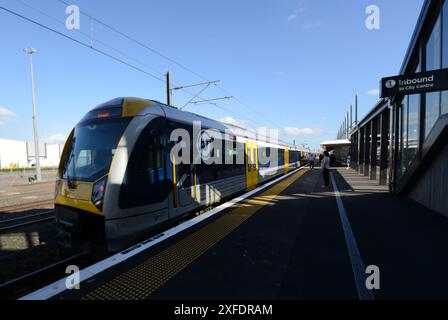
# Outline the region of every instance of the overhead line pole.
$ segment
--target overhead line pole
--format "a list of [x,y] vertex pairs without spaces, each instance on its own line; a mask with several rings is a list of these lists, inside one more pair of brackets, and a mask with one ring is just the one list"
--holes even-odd
[[349,112],[347,112],[347,139],[349,139],[350,132],[350,128],[351,124],[350,123],[350,119]]
[[350,105],[350,129],[353,129],[353,105]]
[[169,70],[166,74],[166,86],[167,104],[168,106],[172,106],[172,97],[171,80],[171,74]]
[[34,137],[34,141],[36,168],[36,178],[37,182],[43,181],[42,180],[40,161],[39,138],[38,133],[36,111],[35,91],[34,74],[33,68],[32,55],[38,51],[33,48],[27,48],[22,50],[29,55],[30,69],[31,82],[32,90],[32,115],[33,123]]

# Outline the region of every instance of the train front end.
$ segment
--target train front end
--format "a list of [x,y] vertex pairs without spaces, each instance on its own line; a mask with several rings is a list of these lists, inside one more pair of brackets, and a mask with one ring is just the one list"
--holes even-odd
[[104,243],[105,235],[105,215],[103,211],[106,194],[108,190],[108,179],[115,154],[125,131],[132,119],[123,107],[124,99],[116,99],[100,106],[88,113],[76,126],[70,135],[63,152],[57,178],[55,192],[55,209],[58,227],[58,240],[68,247],[76,243]]

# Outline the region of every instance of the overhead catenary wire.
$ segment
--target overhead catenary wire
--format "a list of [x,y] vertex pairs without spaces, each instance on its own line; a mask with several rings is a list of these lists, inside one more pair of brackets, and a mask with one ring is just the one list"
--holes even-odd
[[[134,38],[112,26],[96,18],[90,14],[82,10],[80,12],[89,18],[101,25],[109,29],[127,39],[146,49],[159,56],[169,61],[187,71],[206,81],[210,80],[198,73],[184,65],[155,49],[140,41]],[[55,0],[58,2],[66,6],[70,6],[71,4],[63,0]]]
[[[85,33],[80,30],[76,30],[76,31],[90,40],[90,48],[93,48],[93,42],[99,43],[101,45],[120,54],[121,55],[151,70],[164,78],[165,74],[155,69],[143,62],[116,48],[96,38],[91,34]],[[60,24],[65,25],[65,22],[31,5],[25,1],[21,0],[16,0],[16,1],[29,8],[35,11]],[[183,88],[178,88],[189,95],[194,96],[194,94],[187,90],[184,86]],[[157,80],[166,81],[161,78]],[[178,85],[176,83],[170,82],[174,85]]]
[[[36,25],[47,30],[55,33],[65,38],[73,41],[78,44],[95,51],[105,56],[145,74],[161,82],[165,83],[165,79],[159,77],[133,65],[123,60],[109,54],[101,50],[76,39],[56,30],[36,21],[18,13],[3,7],[0,7],[3,10],[18,17]],[[131,60],[151,69],[148,65],[109,45],[95,38],[93,38],[96,42],[122,55]],[[36,11],[45,16],[59,23],[65,24],[64,23],[56,18],[29,4],[22,0],[16,0],[31,9]],[[198,95],[192,93],[184,88],[179,89],[193,97],[203,98]],[[92,36],[78,30],[77,31],[81,34],[89,38]],[[162,75],[164,75],[158,71],[153,69],[153,71]]]
[[0,10],[2,10],[20,18],[38,26],[49,31],[59,35],[80,45],[88,48],[98,53],[116,61],[138,71],[147,75],[161,82],[165,82],[165,80],[155,75],[133,65],[106,52],[91,46],[85,43],[67,35],[54,29],[47,26],[27,17],[16,12],[6,8],[0,5]]
[[[163,73],[142,62],[137,59],[130,56],[126,53],[109,45],[106,43],[98,39],[93,36],[92,31],[90,34],[83,31],[79,29],[76,29],[77,32],[82,35],[91,40],[90,47],[94,47],[93,42],[98,43],[107,48],[114,51],[139,64],[149,69],[163,77],[164,75]],[[55,17],[36,7],[31,5],[25,1],[21,0],[16,0],[16,1],[29,8],[33,10],[62,25],[65,25],[65,22]]]
[[[106,52],[101,50],[63,33],[34,20],[2,6],[0,6],[0,10],[1,9],[9,13],[22,19],[38,26],[46,30],[54,33],[65,38],[105,56],[129,67],[140,72],[145,74],[161,82],[165,83],[165,79],[159,77],[153,74],[135,66]],[[254,124],[258,126],[262,126],[262,124],[238,113],[230,110],[226,108],[215,103],[213,103],[214,106],[228,113],[232,114],[236,116],[244,119],[250,123]],[[129,59],[131,59],[145,66],[147,65],[138,60],[107,44],[97,39],[93,39],[97,42],[125,56]],[[61,21],[54,17],[28,4],[22,0],[17,0],[28,7],[53,20],[61,23]],[[201,96],[195,94],[188,91],[184,88],[179,90],[181,90],[190,95],[203,99]],[[85,33],[81,32],[84,36],[91,38],[91,36]],[[159,73],[158,70],[154,72]]]
[[[14,11],[13,11],[2,6],[0,6],[0,10],[2,10],[6,12],[22,19],[40,27],[46,30],[54,33],[58,35],[74,42],[82,46],[92,50],[115,61],[127,66],[133,69],[149,76],[161,82],[165,83],[165,79],[160,78],[157,76],[133,65],[127,62],[97,48],[91,46],[81,41],[67,35],[43,24]],[[261,124],[244,116],[221,106],[214,104],[218,108],[247,120],[252,123],[259,125]],[[188,92],[183,89],[187,94],[194,95],[194,94]],[[203,97],[197,96],[201,98]]]
[[[99,49],[61,32],[23,15],[0,5],[0,9],[21,19],[38,26],[46,30],[54,33],[62,37],[72,41],[84,47],[92,50],[115,61],[131,68],[165,84],[165,79],[159,77],[149,72],[131,64],[104,51]],[[215,103],[209,103],[217,108],[246,120],[247,121],[261,127],[264,125],[256,121]],[[105,43],[97,39],[93,39],[98,43],[115,51],[136,62],[149,68],[151,68],[140,61]],[[58,19],[28,4],[21,0],[16,0],[32,9],[60,23]],[[182,88],[181,90],[190,95],[203,99],[201,96],[192,93]],[[81,32],[85,36],[91,38],[91,36]],[[155,70],[154,69],[155,73],[161,73]]]
[[[210,83],[210,79],[199,73],[195,71],[183,64],[171,58],[150,46],[135,38],[100,20],[84,10],[80,10],[81,13],[99,24],[118,34],[132,42],[136,44],[165,59],[205,81]],[[251,111],[265,121],[273,125],[280,130],[282,126],[280,126],[271,120],[267,118],[260,112],[255,108],[244,102],[232,93],[225,89],[219,84],[215,83],[214,85],[220,90],[227,95],[229,95],[238,103]],[[55,0],[58,2],[68,7],[70,4],[64,0]]]

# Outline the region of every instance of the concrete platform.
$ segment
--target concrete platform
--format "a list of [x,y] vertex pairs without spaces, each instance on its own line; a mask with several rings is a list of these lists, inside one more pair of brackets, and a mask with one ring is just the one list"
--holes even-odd
[[61,293],[56,299],[117,299],[186,300],[285,299],[289,300],[326,299],[355,299],[366,298],[366,289],[360,288],[360,266],[377,265],[381,272],[381,290],[367,292],[371,298],[386,299],[448,298],[448,258],[445,253],[448,243],[448,220],[406,198],[393,197],[383,190],[369,190],[362,188],[366,182],[345,170],[333,170],[332,175],[337,189],[324,188],[320,170],[299,172],[258,195],[228,210],[219,216],[160,244],[141,254],[81,284],[81,290]]
[[380,193],[386,193],[390,191],[387,185],[379,185],[379,180],[372,180],[365,176],[358,173],[358,172],[351,169],[347,170],[346,168],[338,168],[337,171],[343,178],[344,181],[342,182],[340,187],[343,190],[348,190],[360,192],[375,193],[379,192]]

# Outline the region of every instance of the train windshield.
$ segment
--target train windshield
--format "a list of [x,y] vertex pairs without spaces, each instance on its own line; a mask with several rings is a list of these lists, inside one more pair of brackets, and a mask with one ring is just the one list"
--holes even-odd
[[66,158],[63,170],[63,179],[87,182],[94,182],[108,174],[112,160],[119,143],[119,141],[130,120],[127,118],[112,118],[108,119],[90,120],[82,123],[75,128],[74,134],[70,148]]

